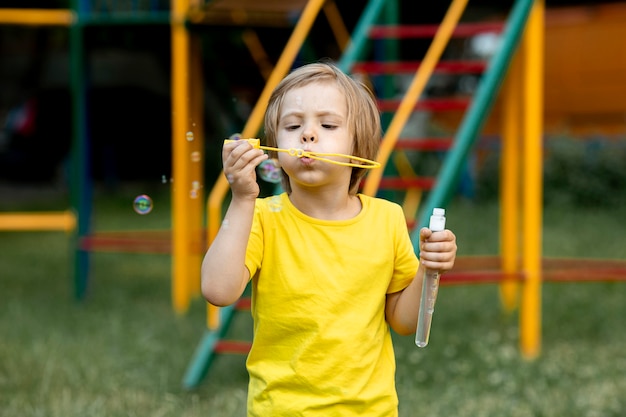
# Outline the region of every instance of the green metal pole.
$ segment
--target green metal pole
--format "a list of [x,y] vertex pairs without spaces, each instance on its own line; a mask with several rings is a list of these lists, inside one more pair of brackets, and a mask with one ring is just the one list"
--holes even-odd
[[[399,50],[398,39],[394,37],[392,38],[377,40],[376,43],[378,44],[377,53],[382,60],[387,62],[399,60]],[[396,0],[388,0],[385,4],[383,11],[383,20],[386,25],[397,25],[399,20],[399,8]],[[394,97],[396,88],[394,81],[396,77],[394,74],[381,74],[381,97],[389,99]],[[390,112],[385,112],[381,114],[381,120],[384,131],[389,125],[393,117]],[[395,172],[391,175],[398,175]]]
[[206,330],[199,344],[185,373],[182,384],[184,389],[192,389],[199,385],[202,380],[206,375],[213,360],[217,354],[215,348],[219,341],[225,336],[236,311],[234,304],[220,308],[220,328],[214,331]]
[[349,44],[342,56],[337,64],[342,71],[349,73],[351,70],[352,66],[364,53],[368,38],[368,32],[373,23],[377,21],[382,9],[382,7],[385,3],[385,0],[370,0],[367,5],[355,27]]
[[434,207],[446,207],[456,187],[461,170],[492,106],[493,102],[503,80],[514,53],[518,46],[533,4],[533,0],[517,0],[513,7],[503,33],[502,42],[500,49],[493,58],[479,86],[471,105],[466,114],[456,135],[453,147],[449,152],[439,173],[435,187],[429,194],[422,210],[418,225],[412,235],[412,240],[417,252],[419,248],[419,228],[428,225],[428,221]]
[[74,238],[74,295],[79,301],[85,297],[88,284],[89,262],[89,253],[80,248],[80,239],[90,233],[92,194],[91,174],[89,168],[89,145],[87,128],[86,95],[84,61],[84,36],[80,13],[85,11],[85,0],[73,0],[71,4],[77,18],[70,28],[70,63],[72,106],[72,124],[73,128],[72,145],[71,195],[72,207],[77,217],[77,227]]

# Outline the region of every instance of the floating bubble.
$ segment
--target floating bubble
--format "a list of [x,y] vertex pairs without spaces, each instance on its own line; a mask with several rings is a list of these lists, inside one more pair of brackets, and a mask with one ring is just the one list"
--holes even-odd
[[195,199],[198,198],[199,194],[198,190],[197,189],[193,189],[191,190],[190,191],[190,197],[191,199]]
[[229,138],[231,140],[240,140],[241,138],[241,133],[236,133],[232,134]]
[[161,181],[164,185],[165,184],[167,183],[167,179],[165,175],[162,175]]
[[280,166],[276,159],[267,159],[259,164],[257,170],[259,177],[263,180],[267,182],[274,183],[280,183],[282,178],[282,174]]
[[147,195],[143,194],[136,197],[133,203],[133,207],[136,213],[143,215],[147,214],[151,212],[153,208],[153,203],[151,198]]
[[189,131],[186,133],[186,137],[187,141],[191,141],[190,142],[194,140],[194,136],[193,132]]
[[201,155],[199,151],[195,151],[191,153],[191,161],[194,162],[199,162],[201,159]]

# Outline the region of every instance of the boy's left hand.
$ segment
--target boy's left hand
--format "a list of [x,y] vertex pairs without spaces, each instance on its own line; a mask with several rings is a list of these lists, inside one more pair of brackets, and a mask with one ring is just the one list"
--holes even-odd
[[439,232],[433,232],[425,226],[420,231],[420,262],[426,268],[439,271],[441,273],[451,270],[455,262],[457,247],[455,234],[451,231],[447,229]]

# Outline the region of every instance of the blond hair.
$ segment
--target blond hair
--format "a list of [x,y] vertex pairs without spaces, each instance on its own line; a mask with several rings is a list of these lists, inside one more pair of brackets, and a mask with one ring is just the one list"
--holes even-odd
[[[354,136],[352,155],[357,157],[375,160],[381,139],[381,131],[380,114],[373,95],[367,86],[355,80],[343,72],[333,64],[324,62],[319,62],[305,65],[294,70],[283,79],[277,86],[270,97],[268,106],[265,115],[265,134],[267,145],[273,147],[277,147],[277,133],[282,106],[285,95],[290,91],[314,83],[334,83],[346,99],[348,131]],[[349,191],[352,195],[356,193],[360,183],[366,172],[364,168],[352,168]],[[285,191],[290,194],[291,189],[287,175],[283,170],[283,179],[282,184]],[[276,152],[270,152],[270,157],[277,158]]]

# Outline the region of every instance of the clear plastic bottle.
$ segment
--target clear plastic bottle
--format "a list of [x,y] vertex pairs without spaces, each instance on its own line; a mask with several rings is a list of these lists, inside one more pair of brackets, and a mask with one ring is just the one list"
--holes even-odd
[[[426,269],[424,274],[422,292],[421,296],[415,342],[418,347],[424,347],[428,344],[430,331],[435,304],[438,292],[439,282],[439,272],[435,270]],[[432,216],[430,218],[429,229],[434,232],[445,230],[445,209],[439,208],[434,208]]]

